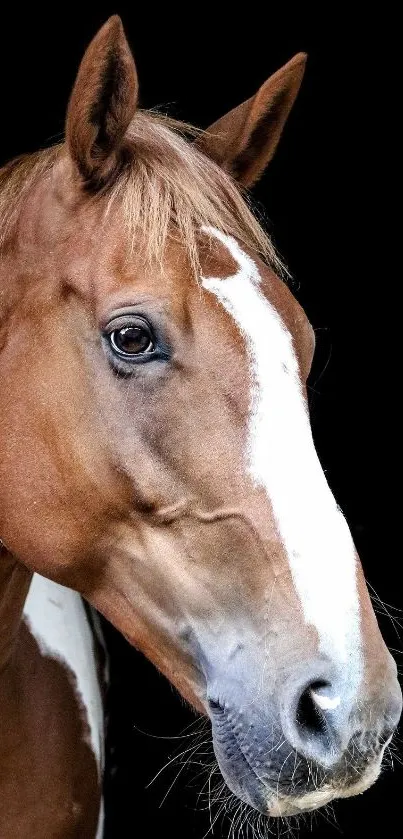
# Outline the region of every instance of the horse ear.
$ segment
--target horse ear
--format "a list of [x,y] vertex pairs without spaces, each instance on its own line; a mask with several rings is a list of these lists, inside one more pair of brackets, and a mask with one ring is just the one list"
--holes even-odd
[[123,142],[125,133],[135,113],[138,100],[138,85],[135,64],[125,36],[121,20],[118,16],[113,16],[101,28],[89,46],[81,63],[68,106],[66,126],[66,139],[71,156],[86,186],[93,189],[100,188],[110,179],[119,165],[123,152]]
[[303,53],[299,53],[265,82],[255,95],[232,110],[216,122],[196,141],[198,146],[205,154],[231,173],[242,186],[250,187],[259,179],[274,153],[287,118],[298,93],[304,72],[307,56]]

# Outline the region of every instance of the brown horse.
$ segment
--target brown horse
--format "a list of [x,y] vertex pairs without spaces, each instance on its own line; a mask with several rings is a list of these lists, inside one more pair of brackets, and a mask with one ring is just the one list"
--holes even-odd
[[[248,188],[259,178],[274,151],[302,79],[305,57],[298,55],[263,85],[257,94],[200,134],[188,134],[185,126],[139,110],[136,69],[119,19],[114,17],[101,29],[85,55],[69,103],[65,144],[12,162],[2,171],[0,193],[2,248],[0,288],[0,536],[4,546],[0,568],[2,654],[0,752],[6,780],[0,779],[2,837],[87,837],[95,835],[99,804],[98,775],[88,730],[94,731],[78,677],[74,686],[61,659],[47,655],[30,633],[43,611],[30,607],[31,625],[20,620],[33,571],[81,594],[152,660],[196,709],[211,719],[215,755],[227,785],[241,800],[268,816],[288,816],[364,790],[378,777],[384,749],[396,726],[402,706],[395,665],[382,640],[347,524],[329,489],[312,442],[304,387],[314,351],[314,334],[306,316],[279,275],[281,267],[268,240],[247,207],[238,185]],[[58,633],[52,617],[41,630]]]

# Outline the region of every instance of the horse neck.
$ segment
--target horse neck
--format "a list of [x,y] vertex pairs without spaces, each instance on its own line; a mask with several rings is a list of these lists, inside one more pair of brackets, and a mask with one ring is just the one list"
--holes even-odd
[[18,562],[0,542],[0,675],[7,666],[11,658],[18,634],[24,605],[32,577],[32,572]]

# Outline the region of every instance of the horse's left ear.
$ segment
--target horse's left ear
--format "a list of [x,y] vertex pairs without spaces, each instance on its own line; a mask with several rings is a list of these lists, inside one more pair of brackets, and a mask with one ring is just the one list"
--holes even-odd
[[307,55],[300,52],[265,82],[255,95],[229,112],[206,130],[196,142],[200,149],[217,163],[230,172],[240,184],[246,187],[252,186],[262,174],[274,153],[287,118],[298,93],[304,73]]
[[126,39],[121,21],[118,16],[113,16],[101,28],[89,46],[82,60],[71,96],[67,113],[66,138],[70,154],[85,185],[91,189],[97,189],[104,185],[118,167],[123,153],[124,135],[136,111],[138,100],[138,88],[137,75],[133,57]]

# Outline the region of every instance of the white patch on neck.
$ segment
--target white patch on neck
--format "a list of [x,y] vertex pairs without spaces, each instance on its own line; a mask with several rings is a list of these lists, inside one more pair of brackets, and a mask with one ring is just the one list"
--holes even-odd
[[294,583],[300,599],[306,623],[314,625],[318,633],[321,651],[336,663],[349,665],[345,677],[357,685],[361,670],[359,615],[355,551],[347,524],[331,493],[314,447],[308,414],[301,386],[298,364],[290,335],[278,313],[260,291],[261,279],[256,265],[241,249],[234,239],[213,228],[204,227],[203,231],[219,240],[228,250],[239,267],[237,273],[227,278],[202,278],[203,287],[213,293],[236,323],[245,341],[251,364],[252,391],[248,441],[247,466],[255,485],[264,488],[270,500],[282,542],[287,553]]
[[[60,660],[75,676],[77,692],[86,712],[90,733],[90,743],[96,759],[101,780],[104,763],[104,716],[95,658],[94,641],[82,600],[79,594],[70,589],[53,582],[35,573],[33,577],[28,595],[24,606],[23,615],[43,654]],[[97,839],[101,839],[103,832],[103,803],[101,799]]]

